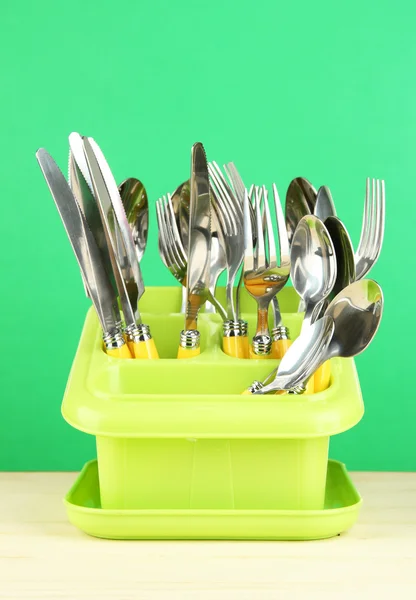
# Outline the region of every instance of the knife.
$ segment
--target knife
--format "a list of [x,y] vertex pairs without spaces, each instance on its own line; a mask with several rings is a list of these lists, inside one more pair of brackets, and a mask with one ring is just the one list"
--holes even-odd
[[45,149],[41,148],[37,151],[36,156],[58,210],[80,267],[90,297],[93,303],[103,331],[103,337],[106,353],[111,356],[123,358],[131,358],[131,354],[119,327],[121,320],[116,297],[103,264],[101,253],[89,228],[86,220],[65,178],[53,159]]
[[138,307],[138,301],[144,292],[144,286],[131,231],[114,178],[103,154],[93,138],[83,138],[84,152],[108,247],[115,280],[119,295],[125,323],[124,333],[127,339],[127,343],[134,358],[148,359],[155,359],[159,358],[154,341],[151,336],[149,326],[142,323],[141,317]]
[[[82,136],[76,132],[72,132],[69,136],[69,147],[70,145],[68,168],[68,181],[74,195],[85,217],[89,227],[102,254],[104,265],[116,295],[118,293],[113,274],[109,251],[99,211],[93,191],[93,186],[85,156]],[[85,290],[88,296],[87,287],[84,282]]]
[[197,143],[192,148],[191,157],[190,201],[188,255],[187,276],[187,303],[185,319],[185,328],[181,333],[177,358],[190,358],[200,354],[200,334],[197,328],[197,320],[199,311],[209,296],[210,266],[211,236],[211,205],[208,169],[205,151],[202,143]]

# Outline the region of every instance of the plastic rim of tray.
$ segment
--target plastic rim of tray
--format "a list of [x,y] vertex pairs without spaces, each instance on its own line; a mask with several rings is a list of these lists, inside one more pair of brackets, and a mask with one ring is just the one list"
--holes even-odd
[[326,487],[325,506],[324,510],[251,510],[209,509],[154,509],[124,510],[101,509],[100,501],[97,460],[92,460],[86,464],[65,499],[65,505],[70,522],[81,530],[92,536],[111,539],[238,539],[305,540],[322,539],[335,536],[349,529],[355,522],[358,516],[362,501],[349,476],[344,464],[333,460],[328,460],[328,471]]

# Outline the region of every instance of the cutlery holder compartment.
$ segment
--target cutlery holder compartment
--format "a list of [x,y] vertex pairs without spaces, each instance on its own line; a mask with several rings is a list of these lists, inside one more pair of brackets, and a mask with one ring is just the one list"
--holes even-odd
[[[64,418],[73,426],[96,437],[101,505],[102,509],[231,510],[323,510],[327,473],[329,437],[354,426],[363,416],[363,402],[353,359],[332,359],[332,384],[326,391],[309,396],[242,396],[241,392],[255,379],[263,379],[278,362],[273,360],[261,361],[234,359],[221,351],[222,321],[217,315],[201,314],[198,324],[201,332],[201,354],[193,359],[175,360],[180,331],[183,327],[183,315],[179,314],[181,299],[180,288],[148,288],[141,302],[142,320],[150,325],[161,359],[152,361],[112,359],[102,351],[100,326],[92,308],[88,313],[63,400],[62,411]],[[299,332],[302,316],[296,313],[297,297],[291,288],[285,288],[279,296],[285,325],[289,326],[293,339]],[[249,323],[249,333],[255,330],[255,304],[243,294],[243,316]]]

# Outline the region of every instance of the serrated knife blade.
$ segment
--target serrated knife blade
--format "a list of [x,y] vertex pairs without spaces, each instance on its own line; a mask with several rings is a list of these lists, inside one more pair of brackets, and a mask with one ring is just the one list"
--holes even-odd
[[[85,217],[89,227],[102,254],[104,264],[111,283],[116,294],[118,293],[114,277],[108,248],[104,230],[93,190],[93,186],[85,156],[82,136],[78,132],[73,132],[68,136],[69,143],[68,180],[73,193]],[[88,289],[85,285],[86,292],[88,296]]]
[[[125,323],[127,328],[136,325],[136,311],[137,309],[131,301],[131,292],[129,296],[126,283],[120,264],[120,259],[124,260],[123,250],[118,245],[118,223],[113,208],[108,190],[96,156],[89,139],[85,137],[83,144],[86,159],[101,220],[105,236],[114,275],[119,295]],[[138,298],[136,293],[132,298]]]
[[51,156],[44,148],[37,150],[36,156],[62,220],[83,276],[103,330],[103,336],[107,353],[117,356],[131,357],[119,328],[121,320],[116,297],[103,264],[101,254],[80,207],[75,198],[64,176]]
[[136,358],[147,358],[152,359],[159,358],[154,341],[151,336],[149,327],[142,322],[138,306],[138,301],[144,289],[131,231],[125,215],[118,189],[107,163],[100,149],[92,138],[83,138],[84,153],[90,174],[94,192],[105,234],[112,264],[126,326],[124,330],[131,353]]
[[[128,288],[132,290],[131,303],[136,306],[145,290],[139,262],[137,259],[133,236],[130,227],[116,182],[102,150],[94,139],[90,137],[84,139],[84,147],[87,139],[98,164],[107,189],[111,204],[118,226],[118,240],[122,242],[119,259],[125,278],[128,282]],[[137,286],[137,298],[133,294]],[[104,208],[110,210],[109,206]]]

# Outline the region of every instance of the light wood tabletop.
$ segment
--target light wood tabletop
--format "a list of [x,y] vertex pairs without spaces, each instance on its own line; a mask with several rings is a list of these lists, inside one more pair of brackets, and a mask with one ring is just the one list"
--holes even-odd
[[365,501],[358,522],[348,533],[332,539],[312,542],[194,541],[116,541],[95,539],[84,534],[68,523],[62,499],[77,476],[73,473],[0,473],[0,598],[15,599],[145,600],[150,599],[217,599],[260,600],[265,599],[316,600],[373,599],[416,600],[416,473],[369,473],[359,472],[351,475]]

